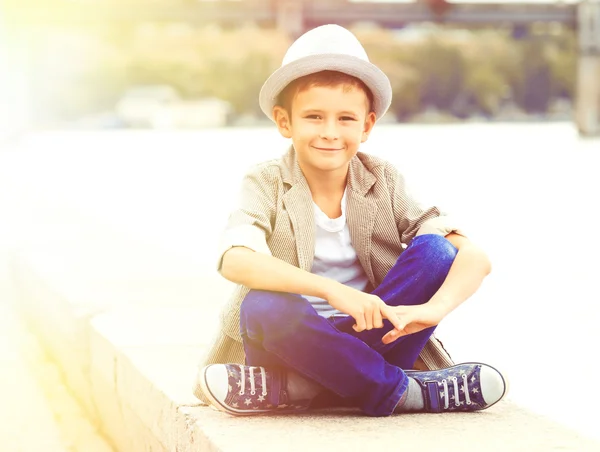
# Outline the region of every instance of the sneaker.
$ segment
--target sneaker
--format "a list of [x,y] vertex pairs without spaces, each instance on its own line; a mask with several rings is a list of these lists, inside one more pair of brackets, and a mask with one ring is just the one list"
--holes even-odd
[[508,386],[505,377],[496,369],[488,365],[480,363],[463,363],[439,370],[423,371],[406,371],[406,375],[416,380],[422,390],[425,403],[424,412],[476,411],[487,409],[502,399],[507,392]]
[[199,383],[203,393],[215,409],[234,415],[247,415],[277,412],[277,413],[302,411],[308,408],[311,400],[295,401],[291,403],[286,388],[286,372],[279,369],[266,369],[262,367],[255,367],[236,364],[213,364],[203,368],[200,373]]

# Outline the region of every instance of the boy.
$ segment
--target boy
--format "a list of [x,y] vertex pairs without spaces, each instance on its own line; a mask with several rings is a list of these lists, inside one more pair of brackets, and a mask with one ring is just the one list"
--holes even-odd
[[[304,410],[319,396],[332,393],[374,417],[409,411],[445,412],[483,410],[500,400],[506,392],[505,378],[493,367],[477,362],[455,365],[431,335],[435,327],[446,315],[474,293],[491,268],[487,256],[464,237],[451,220],[435,207],[423,209],[407,194],[402,177],[390,163],[357,151],[391,103],[391,85],[386,75],[370,62],[356,36],[340,26],[329,25],[310,30],[290,46],[280,67],[264,84],[259,97],[262,111],[274,120],[281,135],[292,140],[291,149],[279,160],[267,162],[255,168],[244,178],[241,205],[230,217],[222,242],[219,269],[223,277],[240,284],[224,314],[224,328],[208,359],[209,364],[200,371],[196,394],[218,409],[236,415]],[[420,354],[421,366],[435,371],[412,371]]]

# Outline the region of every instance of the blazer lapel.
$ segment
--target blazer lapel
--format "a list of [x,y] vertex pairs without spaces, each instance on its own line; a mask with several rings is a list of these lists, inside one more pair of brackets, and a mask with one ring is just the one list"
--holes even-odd
[[[372,285],[376,284],[370,260],[372,237],[377,210],[377,206],[374,200],[366,197],[370,189],[376,183],[376,178],[364,165],[356,155],[350,162],[348,177],[347,210],[346,214],[352,243],[357,253],[358,258]],[[291,221],[295,239],[299,267],[307,271],[311,271],[314,257],[315,245],[315,233],[316,229],[312,197],[310,189],[297,161],[292,146],[285,158],[285,170],[283,174],[284,181],[292,186],[283,196],[283,202]]]
[[366,197],[366,194],[375,182],[375,176],[367,170],[357,157],[354,157],[350,164],[348,179],[347,208],[347,221],[350,233],[352,243],[356,251],[359,260],[369,279],[374,288],[376,285],[374,274],[372,269],[370,256],[371,252],[372,237],[377,210],[377,206],[374,200]]
[[293,161],[289,162],[292,170],[291,174],[284,176],[284,182],[288,182],[292,185],[288,191],[283,195],[283,203],[291,220],[296,246],[299,267],[310,272],[313,264],[315,245],[315,226],[314,211],[312,197],[308,184],[301,171],[296,159],[293,157]]

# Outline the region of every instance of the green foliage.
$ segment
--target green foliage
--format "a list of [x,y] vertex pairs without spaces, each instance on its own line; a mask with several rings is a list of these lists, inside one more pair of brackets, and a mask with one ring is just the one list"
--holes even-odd
[[[53,64],[41,68],[52,84],[42,85],[39,89],[53,106],[52,111],[59,116],[71,117],[110,108],[128,87],[142,84],[168,84],[173,86],[186,98],[216,97],[228,101],[237,114],[259,114],[258,93],[263,82],[279,66],[290,41],[288,37],[274,30],[262,30],[251,26],[228,30],[213,26],[194,28],[185,24],[146,24],[136,27],[120,24],[89,30],[71,31],[72,39],[78,43],[75,57],[59,45],[60,59],[78,59],[80,68],[68,77],[52,77]],[[381,29],[354,29],[371,58],[390,78],[393,90],[392,113],[400,120],[407,120],[427,110],[433,109],[463,118],[475,115],[495,116],[505,104],[512,104],[527,112],[547,112],[552,102],[558,98],[573,99],[576,74],[577,48],[574,30],[555,25],[553,29],[534,26],[530,38],[514,41],[509,30],[455,30],[438,28],[409,39],[404,35]],[[39,42],[40,55],[48,52],[48,42]]]
[[420,38],[407,40],[395,38],[392,32],[378,30],[358,31],[359,38],[364,44],[373,62],[382,68],[391,79],[394,95],[391,110],[399,120],[405,120],[427,109],[433,109],[463,118],[478,114],[493,118],[505,104],[512,104],[525,112],[536,113],[547,112],[551,103],[558,98],[573,100],[576,75],[577,47],[574,31],[558,25],[551,30],[541,27],[533,28],[530,38],[515,42],[510,35],[510,30],[470,30],[434,29]]

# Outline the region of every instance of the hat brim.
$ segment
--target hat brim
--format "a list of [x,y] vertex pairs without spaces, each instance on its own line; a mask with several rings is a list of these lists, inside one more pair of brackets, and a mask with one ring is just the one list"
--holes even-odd
[[318,54],[304,57],[293,61],[277,69],[262,86],[259,96],[259,106],[266,116],[273,120],[272,112],[281,91],[291,82],[303,76],[327,70],[341,72],[362,80],[371,91],[373,95],[373,109],[378,121],[387,111],[391,103],[392,95],[392,89],[388,77],[376,66],[369,62],[353,56],[336,54]]

